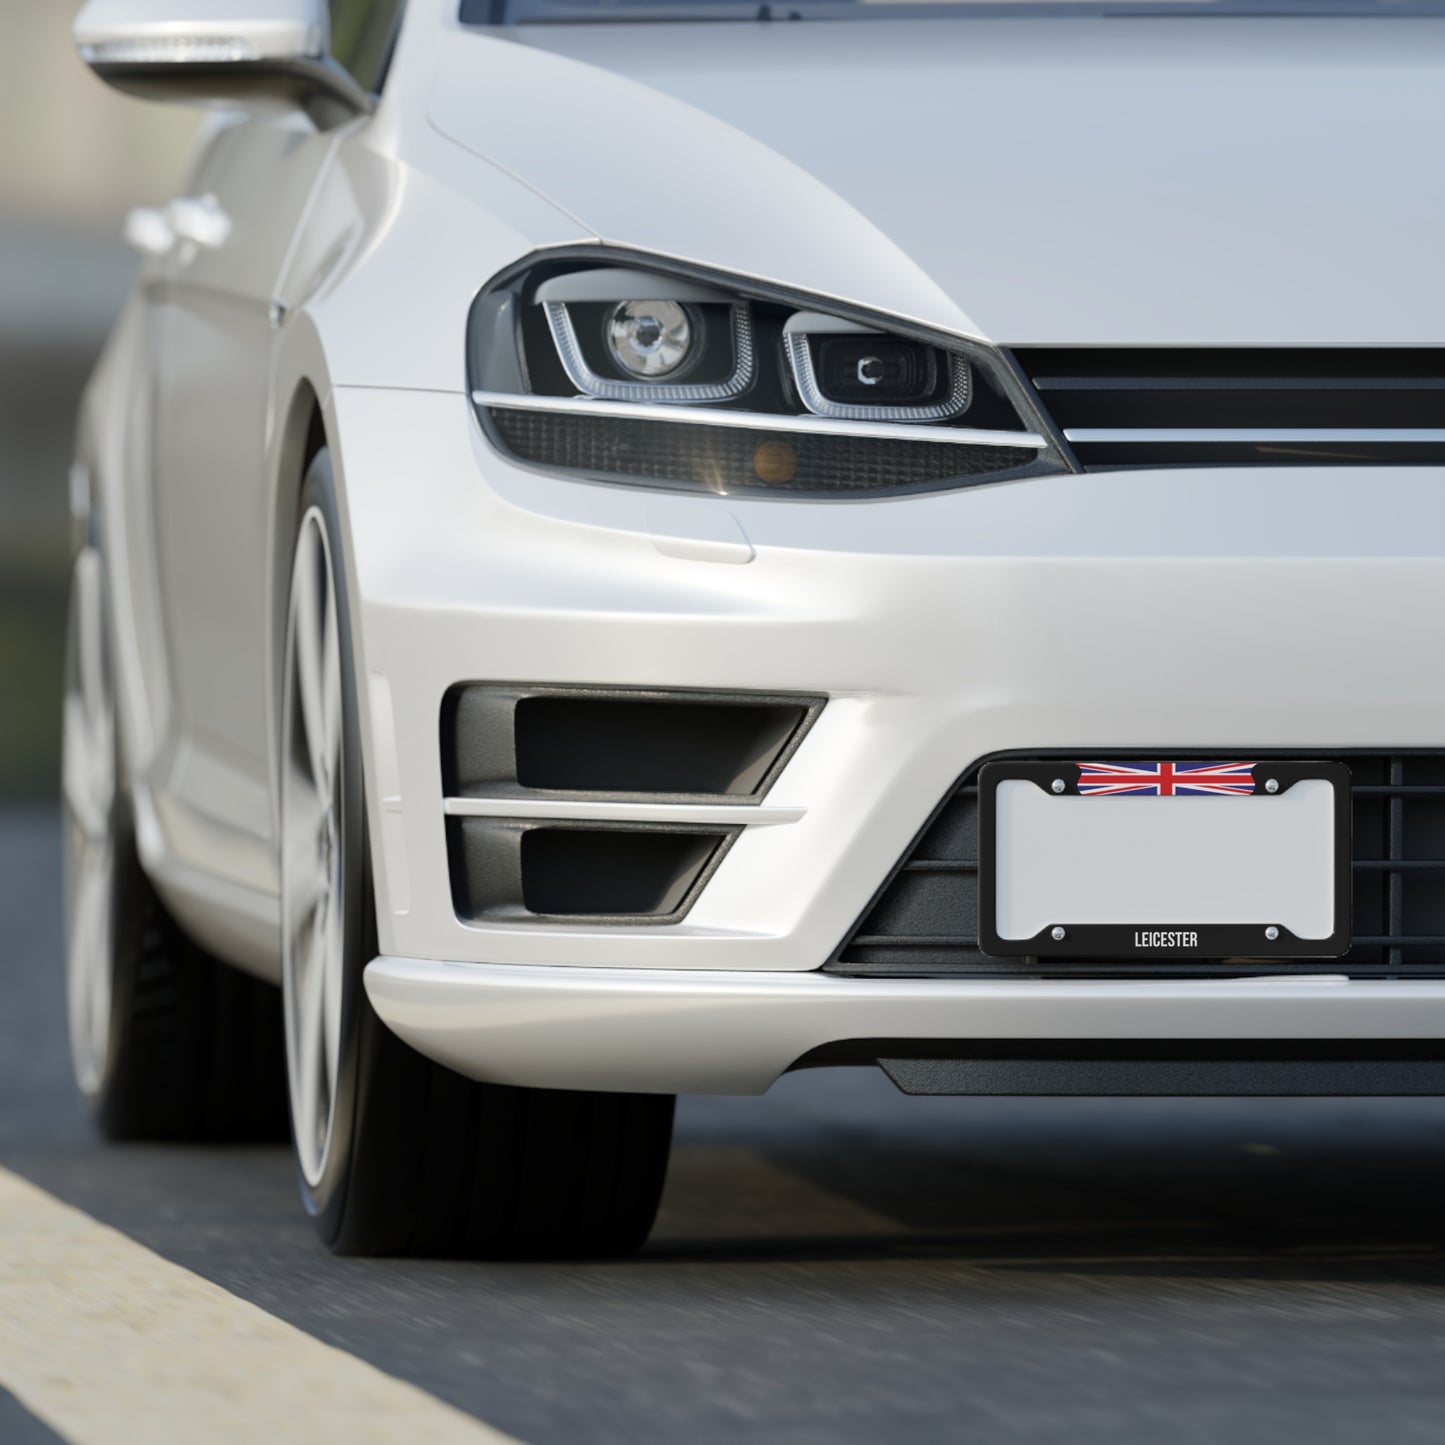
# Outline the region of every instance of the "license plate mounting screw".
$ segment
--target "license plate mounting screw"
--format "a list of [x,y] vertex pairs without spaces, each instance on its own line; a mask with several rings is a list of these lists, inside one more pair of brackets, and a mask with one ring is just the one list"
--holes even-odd
[[1054,794],[1062,794],[1065,790],[1066,785],[1063,779],[1057,778],[1051,782],[1051,789]]
[[1051,936],[1054,941],[1058,942],[1064,940],[1066,936],[1066,931],[1064,927],[1060,926],[1055,926],[1051,931]]
[[1276,941],[1279,937],[1279,929],[1274,926],[1270,926],[1265,929],[1265,936],[1268,941]]
[[1265,785],[1265,791],[1270,794],[1276,794],[1279,790],[1279,783],[1277,779],[1271,778],[1266,780]]

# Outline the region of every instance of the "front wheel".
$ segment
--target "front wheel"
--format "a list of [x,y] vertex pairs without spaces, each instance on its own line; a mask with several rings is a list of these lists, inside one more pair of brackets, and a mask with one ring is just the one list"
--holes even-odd
[[640,1248],[652,1226],[666,1171],[674,1104],[673,1097],[540,1090],[474,1083],[422,1057],[384,1027],[365,996],[361,972],[377,950],[359,746],[353,643],[339,519],[329,454],[323,449],[312,462],[303,488],[292,560],[281,690],[280,770],[283,967],[290,1105],[300,1192],[323,1240],[338,1253],[492,1258],[614,1256]]

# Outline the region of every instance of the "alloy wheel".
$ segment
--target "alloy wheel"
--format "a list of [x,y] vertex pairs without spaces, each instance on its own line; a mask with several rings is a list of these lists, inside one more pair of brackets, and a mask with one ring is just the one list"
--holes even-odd
[[340,1066],[345,947],[342,687],[335,572],[322,514],[314,507],[302,518],[293,565],[287,626],[283,691],[280,795],[284,1005],[291,1114],[299,1167],[309,1186],[317,1187],[324,1173],[331,1144]]

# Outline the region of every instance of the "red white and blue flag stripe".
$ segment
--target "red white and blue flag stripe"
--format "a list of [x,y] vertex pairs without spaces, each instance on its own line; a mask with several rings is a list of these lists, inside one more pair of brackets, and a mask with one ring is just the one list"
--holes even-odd
[[1123,763],[1082,762],[1077,764],[1080,772],[1078,790],[1081,795],[1198,796],[1247,795],[1254,793],[1253,763],[1227,763],[1129,762]]

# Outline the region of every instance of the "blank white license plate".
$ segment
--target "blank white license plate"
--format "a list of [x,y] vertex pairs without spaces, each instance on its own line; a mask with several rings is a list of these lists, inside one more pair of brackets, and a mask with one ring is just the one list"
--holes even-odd
[[983,952],[1001,955],[1260,957],[1336,957],[1349,947],[1349,773],[1340,763],[1128,763],[1000,763],[986,765],[980,776],[980,929]]

